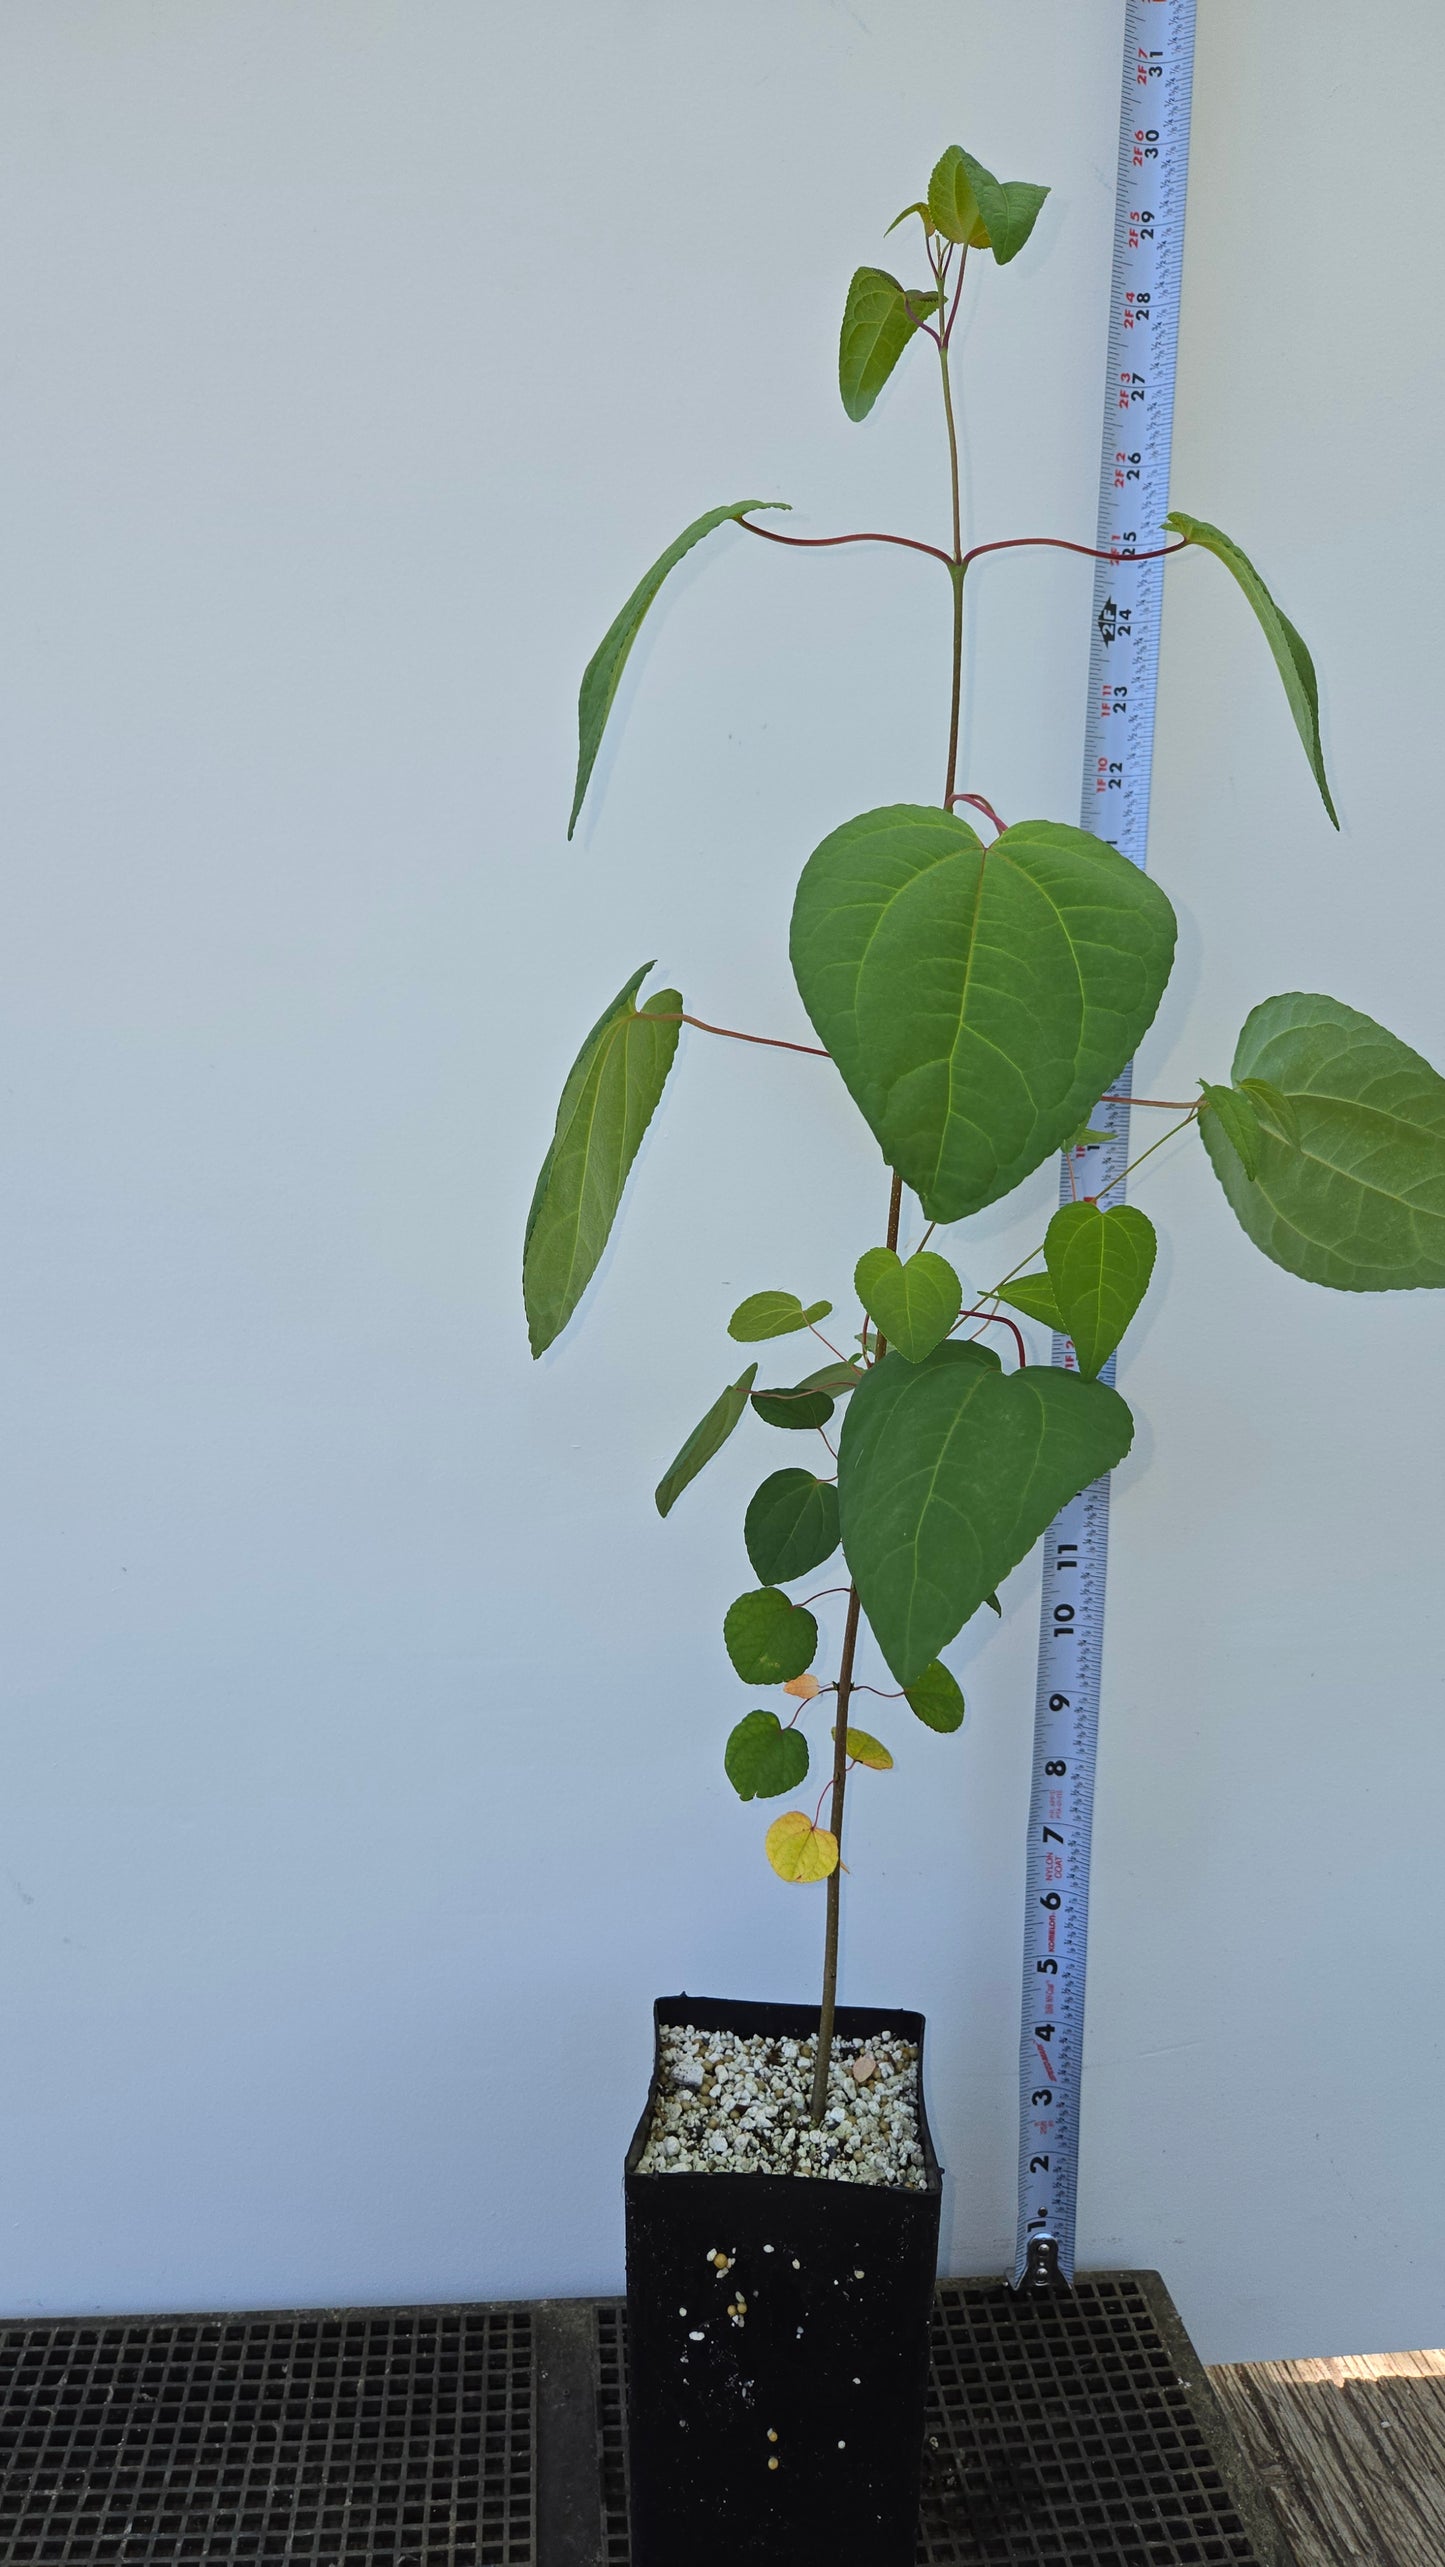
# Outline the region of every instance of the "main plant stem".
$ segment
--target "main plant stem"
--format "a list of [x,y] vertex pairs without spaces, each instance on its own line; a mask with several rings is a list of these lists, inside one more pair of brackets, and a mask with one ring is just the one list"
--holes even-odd
[[[950,374],[949,345],[952,320],[938,336],[943,398],[948,441],[952,514],[953,551],[949,566],[953,594],[952,657],[949,740],[944,803],[949,810],[956,790],[963,671],[964,583],[967,567],[962,545],[961,494],[958,441]],[[960,292],[965,251],[960,256],[958,287]],[[938,271],[942,290],[943,277],[941,264]]]
[[[824,1963],[818,2040],[810,2105],[810,2121],[815,2128],[824,2120],[835,2021],[841,1912],[841,1840],[848,1768],[847,1732],[860,1614],[860,1601],[856,1585],[850,1585],[837,1688],[829,1826],[839,1850],[839,1861],[828,1878]],[[895,1172],[891,1183],[887,1245],[896,1252],[901,1217],[902,1179]],[[875,1345],[875,1361],[886,1351],[886,1341],[879,1335]]]
[[[856,1585],[850,1586],[837,1685],[829,1826],[839,1854],[828,1880],[824,1962],[818,2040],[810,2105],[810,2122],[816,2129],[824,2120],[835,2023],[841,1912],[841,1846],[848,1768],[847,1729],[860,1617],[860,1601]],[[948,341],[957,310],[965,252],[960,258],[953,312],[938,338],[949,457],[953,547],[947,562],[953,589],[952,650],[949,738],[944,808],[950,811],[956,794],[963,671],[964,591],[967,563],[963,550],[959,449],[950,375]],[[902,1179],[892,1175],[887,1246],[896,1253],[901,1219]],[[880,1333],[874,1343],[874,1362],[886,1352],[886,1342]],[[946,287],[941,257],[934,262],[941,295]]]

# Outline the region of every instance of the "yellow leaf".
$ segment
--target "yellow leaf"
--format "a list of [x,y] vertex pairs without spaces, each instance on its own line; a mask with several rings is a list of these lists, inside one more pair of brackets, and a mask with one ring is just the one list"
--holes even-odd
[[782,1688],[784,1692],[805,1701],[815,1698],[820,1692],[819,1680],[810,1672],[806,1672],[787,1681]]
[[889,1750],[869,1733],[860,1729],[849,1728],[846,1733],[847,1752],[849,1756],[870,1769],[882,1771],[892,1769],[894,1760]]
[[814,1823],[804,1812],[793,1810],[781,1815],[768,1830],[765,1845],[768,1860],[779,1877],[788,1882],[813,1882],[827,1878],[838,1865],[839,1848],[834,1833]]

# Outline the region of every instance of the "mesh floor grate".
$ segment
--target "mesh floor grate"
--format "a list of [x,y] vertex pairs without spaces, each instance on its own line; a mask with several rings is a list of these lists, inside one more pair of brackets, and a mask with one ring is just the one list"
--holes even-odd
[[[918,2567],[1288,2567],[1282,2547],[1269,2529],[1253,2541],[1217,2462],[1225,2442],[1237,2487],[1241,2461],[1184,2337],[1134,2275],[1082,2277],[1072,2296],[1017,2296],[1003,2283],[944,2283],[936,2298]],[[599,2309],[599,2393],[607,2567],[628,2567],[624,2415],[625,2320],[619,2304]]]
[[0,2329],[0,2556],[8,2567],[164,2567],[173,2562],[371,2562],[388,2567],[533,2567],[534,2417],[532,2323],[527,2309],[435,2309],[11,2324]]
[[625,2389],[626,2342],[624,2309],[620,2303],[603,2303],[598,2310],[598,2445],[600,2457],[604,2544],[604,2567],[630,2567]]

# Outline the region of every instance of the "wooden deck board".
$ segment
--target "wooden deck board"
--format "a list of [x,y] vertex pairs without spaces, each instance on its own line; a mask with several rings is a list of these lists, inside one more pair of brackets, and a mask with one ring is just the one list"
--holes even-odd
[[1208,2375],[1274,2502],[1301,2567],[1445,2567],[1445,2353],[1429,2353],[1216,2367]]

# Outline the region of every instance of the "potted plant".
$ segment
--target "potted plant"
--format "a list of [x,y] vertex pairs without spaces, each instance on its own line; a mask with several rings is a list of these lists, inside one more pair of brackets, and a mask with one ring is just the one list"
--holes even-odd
[[[936,560],[948,584],[949,722],[940,796],[836,820],[804,863],[792,913],[790,961],[818,1045],[858,1109],[864,1166],[880,1151],[875,1216],[860,1213],[856,1328],[800,1272],[748,1294],[728,1323],[742,1360],[657,1484],[663,1517],[746,1417],[785,1443],[747,1506],[742,1535],[753,1581],[723,1614],[723,1647],[752,1695],[722,1749],[740,1797],[784,1804],[762,1837],[767,1860],[784,1882],[824,1888],[820,2002],[789,2008],[681,1997],[657,2003],[653,2084],[626,2165],[636,2567],[800,2555],[871,2567],[912,2560],[939,2179],[923,2106],[920,2017],[837,2007],[838,1923],[850,1778],[890,1768],[892,1749],[854,1721],[860,1646],[870,1632],[898,1700],[935,1732],[960,1728],[964,1700],[941,1654],[1073,1496],[1125,1457],[1133,1421],[1104,1373],[1150,1283],[1156,1233],[1137,1206],[1080,1196],[1049,1219],[1037,1253],[971,1306],[933,1236],[994,1204],[1083,1137],[1153,1021],[1172,966],[1176,922],[1166,892],[1101,839],[1047,818],[1005,825],[957,773],[967,571],[986,544],[964,549],[950,350],[968,274],[1018,257],[1049,191],[993,173],[954,145],[897,224],[919,223],[917,283],[863,266],[846,293],[838,364],[844,409],[860,422],[912,342],[934,345],[953,496],[949,540],[936,546],[880,533],[808,540],[906,544]],[[1267,1257],[1314,1283],[1366,1291],[1445,1285],[1445,1080],[1405,1044],[1346,1003],[1293,991],[1263,999],[1244,1023],[1229,1074],[1167,1112],[1199,1133],[1231,1210]],[[684,1022],[721,1034],[668,987],[641,998],[645,964],[604,1008],[569,1073],[528,1220],[523,1285],[534,1354],[565,1328],[597,1267],[644,1131],[664,1092]],[[724,524],[784,545],[804,540],[758,521],[776,502],[741,501],[703,514],[662,553],[615,619],[582,678],[574,827],[625,663],[650,604],[675,563]],[[1243,552],[1214,526],[1175,512],[1154,550],[1212,552],[1253,606],[1331,821],[1311,656]],[[1070,1340],[1069,1364],[1030,1363],[1016,1313]]]

